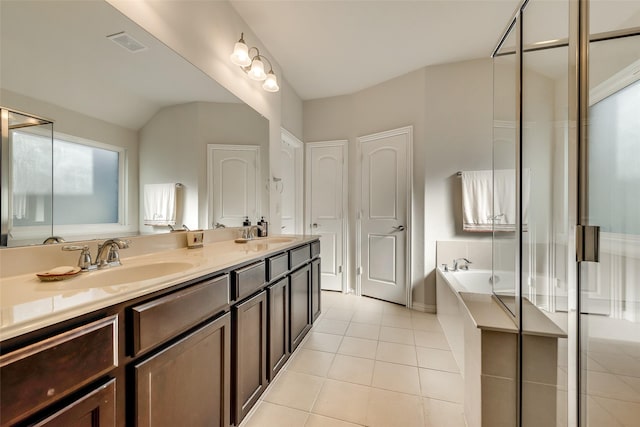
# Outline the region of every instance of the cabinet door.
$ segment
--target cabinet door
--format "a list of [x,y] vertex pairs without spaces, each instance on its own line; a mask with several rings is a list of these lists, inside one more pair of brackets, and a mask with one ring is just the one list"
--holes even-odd
[[42,421],[34,424],[34,427],[66,427],[70,426],[79,427],[108,427],[116,425],[116,390],[115,386],[116,380],[112,379],[107,383],[88,393],[61,410]]
[[316,259],[312,261],[311,268],[311,310],[312,324],[318,318],[321,313],[321,263],[320,259]]
[[230,414],[230,315],[227,313],[193,332],[161,351],[135,366],[135,390],[136,426],[230,426]]
[[235,306],[233,310],[234,316],[234,350],[235,355],[234,380],[234,419],[235,425],[239,425],[242,420],[257,401],[267,385],[267,356],[266,352],[267,324],[267,292],[263,291],[255,296]]
[[268,348],[268,378],[270,382],[282,367],[289,357],[289,293],[288,278],[284,278],[267,288],[268,297],[269,314],[268,325],[269,329]]
[[307,265],[290,274],[290,352],[295,350],[311,327],[310,316],[310,267]]

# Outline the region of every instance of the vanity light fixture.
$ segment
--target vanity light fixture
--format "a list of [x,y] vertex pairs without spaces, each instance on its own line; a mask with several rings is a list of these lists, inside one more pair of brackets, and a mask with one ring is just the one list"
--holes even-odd
[[[244,34],[241,32],[241,38],[235,44],[233,52],[230,57],[232,63],[241,67],[247,74],[250,79],[264,82],[262,86],[265,91],[272,92],[276,92],[280,90],[277,82],[277,78],[273,70],[270,60],[260,53],[258,47],[248,47],[243,38]],[[265,73],[264,60],[269,64],[269,72]],[[255,51],[255,55],[251,55],[251,51]]]

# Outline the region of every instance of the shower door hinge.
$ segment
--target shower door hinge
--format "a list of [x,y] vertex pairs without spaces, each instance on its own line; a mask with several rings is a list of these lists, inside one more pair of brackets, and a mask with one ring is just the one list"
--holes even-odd
[[600,226],[576,225],[576,248],[577,262],[589,261],[592,262],[599,262],[600,236]]

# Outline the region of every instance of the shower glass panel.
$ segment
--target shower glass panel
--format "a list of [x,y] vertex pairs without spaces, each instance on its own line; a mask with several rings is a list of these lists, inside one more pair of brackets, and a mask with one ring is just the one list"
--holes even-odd
[[[522,220],[521,249],[522,345],[521,349],[522,379],[521,421],[523,427],[566,426],[568,421],[568,402],[567,337],[561,331],[567,331],[567,266],[570,258],[567,243],[570,236],[568,220],[568,49],[567,45],[569,13],[568,2],[554,2],[531,0],[523,12],[522,23],[522,121],[521,144]],[[558,326],[555,337],[543,336],[540,332],[542,315]],[[535,312],[528,308],[538,307]]]
[[493,208],[493,274],[492,283],[493,291],[515,317],[514,298],[516,294],[516,251],[517,242],[515,229],[516,197],[515,181],[517,130],[517,98],[518,94],[516,44],[516,26],[514,25],[494,57],[493,66],[494,99],[493,144],[494,197]]
[[[621,31],[627,36],[618,38],[600,37],[599,31],[622,30],[611,26],[610,14],[596,13],[599,6],[592,2],[590,24],[592,40],[589,46],[589,100],[587,142],[588,149],[586,195],[588,202],[583,217],[584,224],[600,226],[600,258],[598,263],[584,262],[580,264],[581,360],[581,426],[637,426],[640,415],[640,170],[638,163],[640,156],[640,30],[634,22],[635,29]],[[634,10],[625,10],[625,21],[640,18],[640,3],[628,2]]]
[[52,162],[53,122],[27,114],[5,109],[0,109],[2,117],[2,238],[1,245],[12,246],[30,244],[40,244],[52,234],[53,201],[52,196]]

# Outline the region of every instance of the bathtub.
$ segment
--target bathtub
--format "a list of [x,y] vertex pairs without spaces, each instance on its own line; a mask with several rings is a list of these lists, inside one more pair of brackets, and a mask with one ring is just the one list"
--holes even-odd
[[[484,294],[492,294],[494,289],[492,285],[492,270],[468,270],[450,271],[446,272],[441,269],[441,273],[446,277],[447,281],[453,288],[457,292],[464,292]],[[514,292],[514,273],[506,271],[498,271],[495,275],[495,291],[502,294]]]

